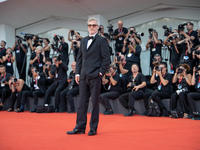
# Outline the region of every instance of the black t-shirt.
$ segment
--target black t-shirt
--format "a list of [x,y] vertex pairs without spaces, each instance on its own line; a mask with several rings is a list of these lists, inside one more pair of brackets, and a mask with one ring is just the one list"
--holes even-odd
[[[125,74],[122,76],[126,76],[127,80],[128,80],[129,78],[132,74],[131,67],[132,64],[130,62],[126,62],[126,63],[124,66],[122,63],[123,68],[129,71]],[[119,73],[121,78],[121,75],[122,77],[121,72],[119,68],[119,66],[117,63],[118,71],[117,69],[118,75]]]
[[[118,34],[123,32],[125,34],[129,33],[128,32],[127,28],[122,27],[124,28],[122,30],[118,29],[115,30],[113,34],[115,36],[119,35]],[[116,44],[119,43],[123,43],[123,41],[125,37],[118,37],[116,40]]]
[[115,73],[115,76],[114,74],[113,79],[118,83],[114,86],[113,86],[108,77],[107,77],[109,81],[108,82],[108,83],[110,87],[109,91],[121,93],[121,80],[118,74],[119,73]]
[[[39,57],[39,59],[38,59],[32,64],[35,68],[36,66],[36,68],[39,72],[43,72],[43,66],[44,64],[43,60],[43,56],[40,52]],[[31,60],[35,59],[36,55],[36,53],[33,53],[31,56],[30,60]]]
[[129,50],[129,47],[126,47],[125,54],[126,52],[126,61],[128,62],[135,63],[139,64],[140,62],[141,47],[140,45],[137,45],[135,49],[136,51],[136,53],[134,53],[134,52]]
[[197,32],[195,31],[193,31],[189,33],[187,31],[187,34],[191,37],[192,36],[196,38],[193,40],[192,41],[193,45],[194,43],[193,48],[195,48],[198,44]]
[[67,62],[67,59],[69,62],[68,55],[68,44],[65,42],[63,43],[59,46],[59,48],[61,52],[61,58],[62,62]]
[[171,42],[170,56],[170,60],[171,58],[170,62],[172,63],[173,67],[173,69],[177,68],[178,64],[179,66],[180,52],[178,54],[173,43]]
[[164,79],[169,81],[167,85],[165,86],[161,83],[160,78],[159,76],[155,77],[155,78],[157,81],[157,90],[163,92],[169,92],[169,94],[171,90],[171,86],[172,76],[168,73],[166,73],[163,78],[164,78]]
[[51,70],[50,72],[53,76],[54,74],[54,82],[65,83],[67,80],[67,72],[68,68],[66,64],[65,63],[61,63],[58,68],[54,65],[51,67]]
[[69,79],[71,79],[71,83],[70,81],[69,85],[74,87],[79,86],[76,82],[75,79],[75,72],[71,71],[69,75]]
[[[25,57],[25,53],[22,48],[21,46],[17,45],[16,44],[14,51],[15,51],[16,61],[17,62],[23,62]],[[23,44],[23,46],[26,50],[27,49],[27,45]]]
[[[150,45],[150,52],[151,58],[154,58],[155,53],[156,54],[160,54],[158,55],[162,56],[161,49],[162,51],[162,44],[158,44],[157,45],[154,41],[149,43]],[[161,43],[163,42],[162,41],[160,38],[159,41],[161,41]]]
[[[141,82],[146,82],[146,78],[145,77],[142,73],[138,73],[135,79],[132,74],[129,78],[129,82],[135,83],[133,84],[137,86],[139,85],[143,83]],[[146,87],[143,88],[138,90],[138,91],[143,92],[145,92],[146,88]]]
[[13,63],[11,62],[11,58],[9,58],[4,62],[4,66],[6,66],[6,72],[12,75],[13,75]]
[[1,57],[6,55],[6,48],[0,48],[0,58],[3,58]]

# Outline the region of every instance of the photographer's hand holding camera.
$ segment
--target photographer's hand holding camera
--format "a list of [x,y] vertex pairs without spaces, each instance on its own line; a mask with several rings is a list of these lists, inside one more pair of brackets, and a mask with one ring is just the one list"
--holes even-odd
[[3,56],[2,60],[3,58],[3,63],[6,64],[6,71],[12,75],[13,75],[13,64],[15,60],[15,56],[13,56],[11,48],[7,48],[6,52],[6,56]]

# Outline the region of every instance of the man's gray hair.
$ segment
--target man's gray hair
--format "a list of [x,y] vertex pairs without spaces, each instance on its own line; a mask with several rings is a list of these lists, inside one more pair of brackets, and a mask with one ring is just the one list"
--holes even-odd
[[98,20],[96,18],[92,17],[90,17],[87,22],[87,24],[92,21],[96,21],[98,25]]

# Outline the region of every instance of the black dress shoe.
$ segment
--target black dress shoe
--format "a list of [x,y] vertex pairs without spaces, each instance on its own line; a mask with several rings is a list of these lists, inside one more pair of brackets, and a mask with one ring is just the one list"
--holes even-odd
[[30,111],[31,113],[36,112],[36,109],[32,109],[34,110]]
[[55,112],[59,112],[59,108],[58,110],[56,107]]
[[133,116],[133,110],[131,109],[129,109],[128,113],[123,116]]
[[112,109],[108,109],[102,114],[107,115],[112,115],[114,112],[113,113]]
[[6,111],[8,112],[15,111],[11,108],[10,108]]
[[89,136],[92,136],[97,134],[97,131],[95,130],[90,130],[88,133]]
[[85,131],[80,131],[76,129],[72,130],[74,131],[67,131],[66,133],[70,135],[75,134],[85,134]]
[[16,111],[18,112],[24,112],[24,109],[20,109],[18,110]]

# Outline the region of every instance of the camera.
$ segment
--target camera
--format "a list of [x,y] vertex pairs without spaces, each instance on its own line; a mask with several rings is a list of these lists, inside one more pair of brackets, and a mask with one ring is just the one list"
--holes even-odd
[[135,82],[131,82],[131,84],[127,89],[128,91],[132,91],[134,87],[135,86],[136,86]]
[[182,73],[184,69],[182,68],[178,68],[178,73],[177,71],[178,74]]
[[9,51],[5,54],[11,54],[12,55],[13,54],[12,51]]
[[11,80],[11,84],[13,84],[17,82],[18,81],[17,78],[15,78]]
[[126,39],[126,44],[129,45],[131,44],[131,42],[130,38],[126,38],[125,41]]
[[22,35],[24,35],[24,39],[28,40],[31,39],[32,40],[34,36],[34,34],[29,33],[25,33],[21,32]]
[[195,69],[196,72],[200,70],[200,67],[198,67],[196,68]]
[[20,36],[16,36],[18,43],[18,45],[22,43],[22,41],[26,41],[21,37]]
[[134,32],[133,30],[130,30],[130,31],[131,36]]
[[200,51],[197,51],[196,49],[195,54],[199,55],[200,53]]
[[52,67],[52,65],[45,64],[46,67],[50,66],[49,67],[50,69]]
[[113,29],[113,25],[111,23],[108,27],[107,25],[108,31],[108,32],[111,36],[112,35],[114,30]]
[[184,26],[186,26],[188,24],[186,23],[182,24],[179,24],[178,27],[178,31],[184,31]]
[[71,36],[75,35],[74,34],[74,30],[71,30]]
[[73,41],[73,47],[76,48],[77,44],[76,40],[74,43]]
[[156,32],[156,30],[152,28],[150,28],[148,29],[149,33],[149,37],[152,38],[152,33],[153,31]]
[[169,38],[170,41],[175,39],[179,37],[178,33],[173,33],[173,35],[174,36],[170,37]]
[[56,62],[61,61],[61,57],[59,55],[57,59],[55,59]]
[[6,83],[4,82],[8,79],[5,78],[1,80],[1,83]]
[[142,32],[137,32],[135,33],[137,37],[144,36],[144,33]]
[[159,71],[163,68],[159,67],[159,65],[155,67],[156,72],[157,71]]
[[121,53],[117,53],[117,62],[122,61],[121,57]]
[[165,30],[164,35],[165,36],[169,36],[172,32],[172,28],[170,26],[169,28],[165,25],[164,25],[161,27]]

